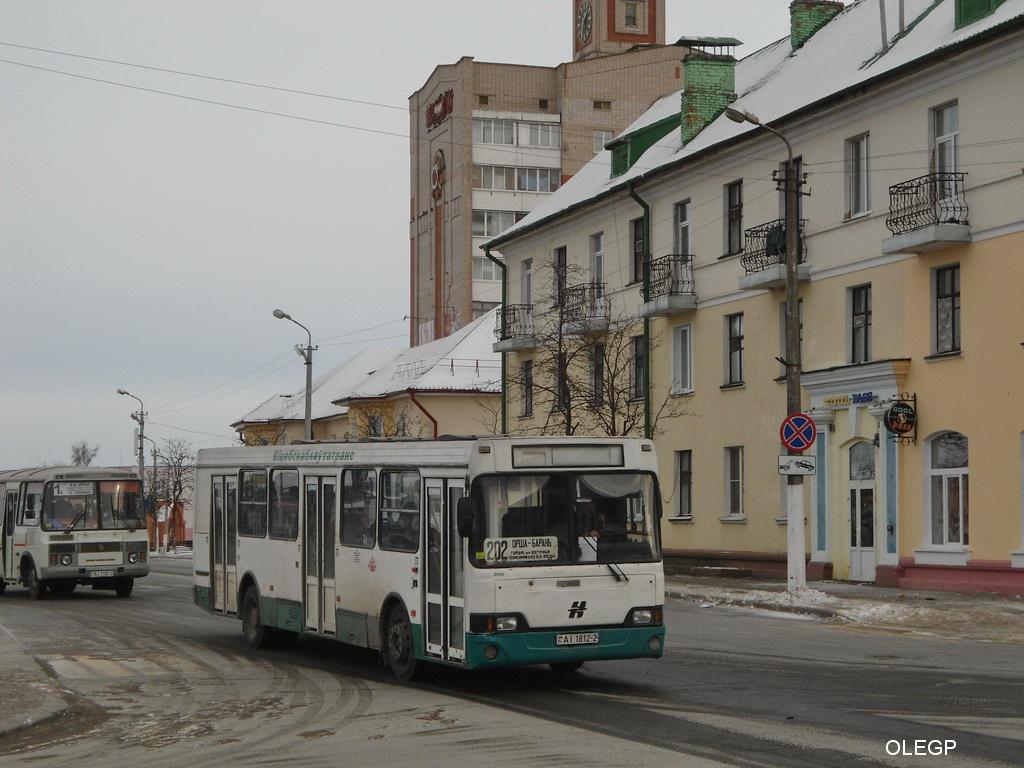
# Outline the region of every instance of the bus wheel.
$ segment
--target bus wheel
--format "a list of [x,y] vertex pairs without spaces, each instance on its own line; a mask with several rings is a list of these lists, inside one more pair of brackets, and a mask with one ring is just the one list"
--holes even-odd
[[258,649],[269,648],[272,644],[272,629],[263,624],[261,616],[259,592],[256,586],[250,586],[244,595],[241,614],[244,634],[247,641],[251,647]]
[[3,595],[6,589],[7,584],[6,583],[5,579],[1,576],[0,577],[0,595]]
[[416,663],[411,627],[408,616],[404,608],[399,604],[392,608],[387,624],[385,648],[385,656],[396,678],[404,682],[411,680],[415,673]]
[[551,669],[560,674],[574,672],[580,669],[584,663],[583,661],[573,661],[569,662],[560,662],[552,663],[549,665]]
[[76,588],[77,584],[73,581],[59,581],[50,585],[50,591],[56,594],[63,595],[71,594]]
[[133,590],[134,578],[129,577],[115,578],[114,587],[116,595],[121,598],[130,596]]
[[33,600],[39,600],[44,598],[48,588],[46,584],[39,580],[36,570],[34,566],[30,566],[26,575],[26,585],[29,591],[29,597]]

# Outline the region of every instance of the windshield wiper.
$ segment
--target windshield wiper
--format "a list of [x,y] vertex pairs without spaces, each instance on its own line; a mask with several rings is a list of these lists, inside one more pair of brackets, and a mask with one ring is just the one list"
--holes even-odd
[[78,523],[84,516],[85,512],[81,510],[64,529],[67,532],[71,532]]
[[138,527],[138,520],[134,523],[130,522],[115,509],[111,508],[110,510],[112,517],[121,522],[129,531],[134,532]]
[[[629,581],[628,577],[622,569],[613,563],[603,560],[597,560],[602,563],[611,571],[617,582],[622,580]],[[581,537],[586,543],[595,553],[595,559],[597,559],[597,554],[598,550],[594,543],[591,540],[592,537]]]

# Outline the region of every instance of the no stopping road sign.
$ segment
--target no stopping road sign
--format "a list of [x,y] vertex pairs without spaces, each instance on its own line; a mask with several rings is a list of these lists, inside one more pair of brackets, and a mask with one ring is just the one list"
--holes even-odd
[[814,443],[816,436],[816,428],[812,419],[803,413],[796,413],[786,417],[782,423],[780,430],[780,437],[783,444],[790,450],[800,452],[806,451]]

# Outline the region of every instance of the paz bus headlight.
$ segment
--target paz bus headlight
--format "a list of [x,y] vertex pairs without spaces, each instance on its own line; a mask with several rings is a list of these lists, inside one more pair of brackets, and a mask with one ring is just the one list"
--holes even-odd
[[72,556],[69,554],[62,554],[60,557],[60,564],[64,566],[70,566],[72,563]]
[[133,564],[137,563],[139,559],[139,555],[133,552],[128,555],[128,559],[129,563]]

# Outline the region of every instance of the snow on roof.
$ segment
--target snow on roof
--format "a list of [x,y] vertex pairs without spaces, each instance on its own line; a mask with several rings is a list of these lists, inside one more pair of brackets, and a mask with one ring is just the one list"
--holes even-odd
[[[736,105],[769,124],[880,76],[886,75],[1008,22],[1024,17],[1024,0],[1007,0],[990,15],[956,30],[954,0],[903,0],[906,30],[900,35],[897,2],[889,1],[886,6],[887,50],[882,47],[880,5],[874,0],[855,0],[797,50],[792,52],[789,38],[783,38],[736,63]],[[751,123],[735,123],[722,114],[683,148],[680,130],[676,130],[652,146],[625,174],[610,179],[611,151],[604,150],[521,221],[487,244],[495,247],[543,221],[684,159],[759,128]],[[621,135],[627,135],[681,111],[682,89],[660,99]]]
[[446,391],[500,393],[500,354],[493,351],[495,319],[500,306],[448,336],[429,343],[407,349],[384,364],[372,375],[363,380],[343,397],[336,398],[336,402],[367,398],[379,398],[411,390],[421,391]]
[[[311,415],[313,420],[343,415],[349,411],[347,407],[334,405],[334,401],[347,394],[356,386],[373,374],[379,367],[395,357],[401,351],[396,348],[365,349],[313,381]],[[294,420],[303,420],[305,413],[305,387],[295,393],[282,395],[275,395],[245,415],[233,425]]]

